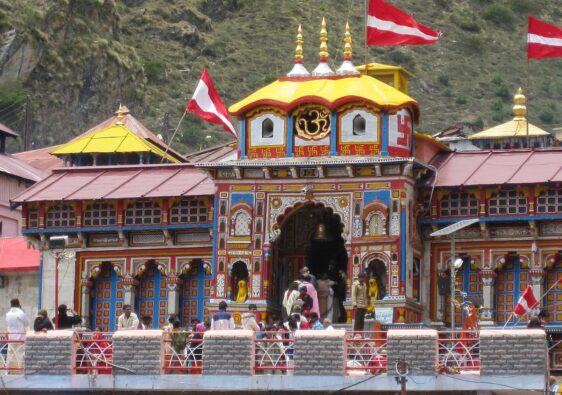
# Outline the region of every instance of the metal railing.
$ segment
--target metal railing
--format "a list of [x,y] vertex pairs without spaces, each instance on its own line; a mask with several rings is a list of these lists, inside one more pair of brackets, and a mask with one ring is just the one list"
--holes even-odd
[[163,371],[167,374],[202,374],[202,358],[204,342],[203,339],[203,333],[197,333],[191,334],[187,332],[169,332],[164,339],[165,349]]
[[25,353],[25,333],[13,333],[9,334],[6,332],[0,332],[0,374],[23,374],[24,359]]
[[387,371],[387,355],[386,350],[387,346],[386,335],[386,331],[364,331],[360,332],[347,332],[345,341],[347,351],[346,374],[351,375],[372,375],[383,373]]
[[257,374],[292,374],[294,367],[293,363],[294,347],[294,336],[289,332],[257,332],[255,339],[255,364],[254,369]]
[[75,366],[76,373],[81,374],[111,374],[113,370],[112,365],[112,357],[113,353],[112,346],[112,333],[92,332],[77,332],[78,339],[77,344]]
[[479,346],[480,348],[479,337],[479,332],[473,331],[464,331],[440,331],[438,342],[438,365],[437,370],[441,373],[459,373],[465,371],[479,371],[480,367]]

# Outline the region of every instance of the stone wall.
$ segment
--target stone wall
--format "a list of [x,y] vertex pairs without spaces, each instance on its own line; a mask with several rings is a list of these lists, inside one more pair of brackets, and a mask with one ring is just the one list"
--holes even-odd
[[66,330],[58,330],[60,331],[36,332],[27,332],[25,342],[24,370],[26,375],[49,374],[70,374],[74,372],[74,362],[76,357],[75,342],[76,336],[74,331]]
[[297,331],[295,337],[294,350],[294,375],[345,375],[346,357],[345,330],[307,330],[305,331]]
[[5,314],[10,310],[10,300],[14,298],[18,298],[23,310],[32,325],[37,314],[38,308],[38,270],[32,270],[34,271],[16,272],[0,273],[5,279],[4,287],[0,289],[0,321],[0,332],[6,331],[6,327]]
[[545,332],[541,329],[509,329],[507,330],[481,330],[480,335],[480,371],[481,375],[508,375],[531,374],[544,374],[547,366],[546,364],[548,352]]
[[203,354],[203,374],[212,375],[252,375],[254,370],[254,332],[250,330],[226,330],[222,331],[208,331],[204,333]]
[[115,374],[161,374],[164,352],[163,332],[160,330],[131,330],[129,331],[119,331],[114,333],[113,338],[113,362],[114,366],[113,370]]
[[436,367],[438,360],[438,335],[437,331],[432,329],[416,330],[409,330],[389,330],[387,334],[387,371],[394,375],[394,369],[396,361],[401,358],[408,364],[410,373],[416,375],[431,375],[435,373]]

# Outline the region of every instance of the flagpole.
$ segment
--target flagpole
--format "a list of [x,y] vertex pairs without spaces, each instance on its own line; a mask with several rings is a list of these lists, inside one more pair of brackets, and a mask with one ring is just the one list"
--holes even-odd
[[531,148],[530,146],[529,137],[530,139],[529,132],[529,121],[530,99],[530,61],[528,56],[527,54],[526,67],[526,83],[527,87],[526,102],[526,110],[527,108],[526,117],[526,132],[527,148]]
[[504,329],[505,329],[507,325],[511,320],[514,314],[513,311],[508,318],[509,319],[505,322],[503,327],[501,328]]
[[365,0],[365,5],[364,9],[365,13],[365,25],[364,23],[365,29],[365,35],[364,33],[365,41],[364,39],[365,47],[364,61],[365,67],[365,75],[368,75],[368,47],[367,43],[368,27],[368,6],[369,0]]
[[[550,287],[542,296],[532,308],[537,308],[535,307],[540,306],[541,302],[549,292],[553,290],[554,288],[558,286],[558,281],[556,281],[553,286]],[[519,323],[522,317],[521,315],[515,323],[514,321],[514,326],[518,323]]]
[[166,149],[162,158],[161,162],[162,164],[164,160],[170,147],[179,128],[187,112],[188,111],[184,111],[184,112],[178,123],[175,130],[170,139],[166,147]]

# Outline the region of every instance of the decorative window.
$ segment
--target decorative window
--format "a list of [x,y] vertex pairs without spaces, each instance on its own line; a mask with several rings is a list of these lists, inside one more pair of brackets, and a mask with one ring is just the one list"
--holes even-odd
[[274,130],[274,125],[272,120],[268,118],[266,118],[262,123],[262,138],[273,138]]
[[537,212],[542,213],[549,213],[562,212],[562,189],[553,189],[542,193],[538,196]]
[[233,230],[234,236],[249,236],[251,232],[251,225],[252,219],[249,213],[245,210],[238,210],[233,217]]
[[170,219],[171,223],[186,223],[207,222],[208,214],[208,208],[203,199],[187,198],[173,205],[170,211]]
[[386,217],[382,212],[378,211],[372,211],[366,216],[366,221],[367,235],[369,236],[386,235]]
[[440,216],[474,216],[478,215],[478,200],[473,194],[465,192],[451,192],[450,194],[445,196],[440,203]]
[[494,193],[489,200],[489,214],[492,215],[515,214],[527,214],[527,199],[523,193],[515,191],[501,191],[503,192]]
[[152,201],[138,201],[128,207],[125,214],[125,225],[142,225],[159,224],[161,223],[162,213],[161,209],[158,204]]
[[116,211],[112,205],[107,203],[96,203],[88,205],[84,213],[84,226],[101,226],[116,225]]
[[47,214],[46,223],[46,227],[71,227],[75,226],[75,212],[73,207],[67,204],[58,204],[50,209]]
[[27,223],[28,228],[38,228],[39,224],[39,211],[37,208],[33,208],[28,210]]
[[353,119],[353,135],[356,136],[361,136],[365,134],[366,128],[366,121],[364,117],[358,114]]

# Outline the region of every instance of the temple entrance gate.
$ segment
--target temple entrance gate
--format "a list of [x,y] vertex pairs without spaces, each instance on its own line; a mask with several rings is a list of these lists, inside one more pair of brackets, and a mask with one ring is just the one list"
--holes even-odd
[[335,283],[332,288],[340,300],[345,300],[345,277],[341,275],[341,271],[347,275],[348,257],[343,236],[343,225],[339,215],[334,213],[332,209],[320,203],[309,202],[294,209],[280,220],[279,236],[272,245],[272,265],[273,281],[272,298],[281,304],[284,293],[290,283],[298,278],[299,272],[304,266],[308,267],[311,273],[320,279],[324,276]]

